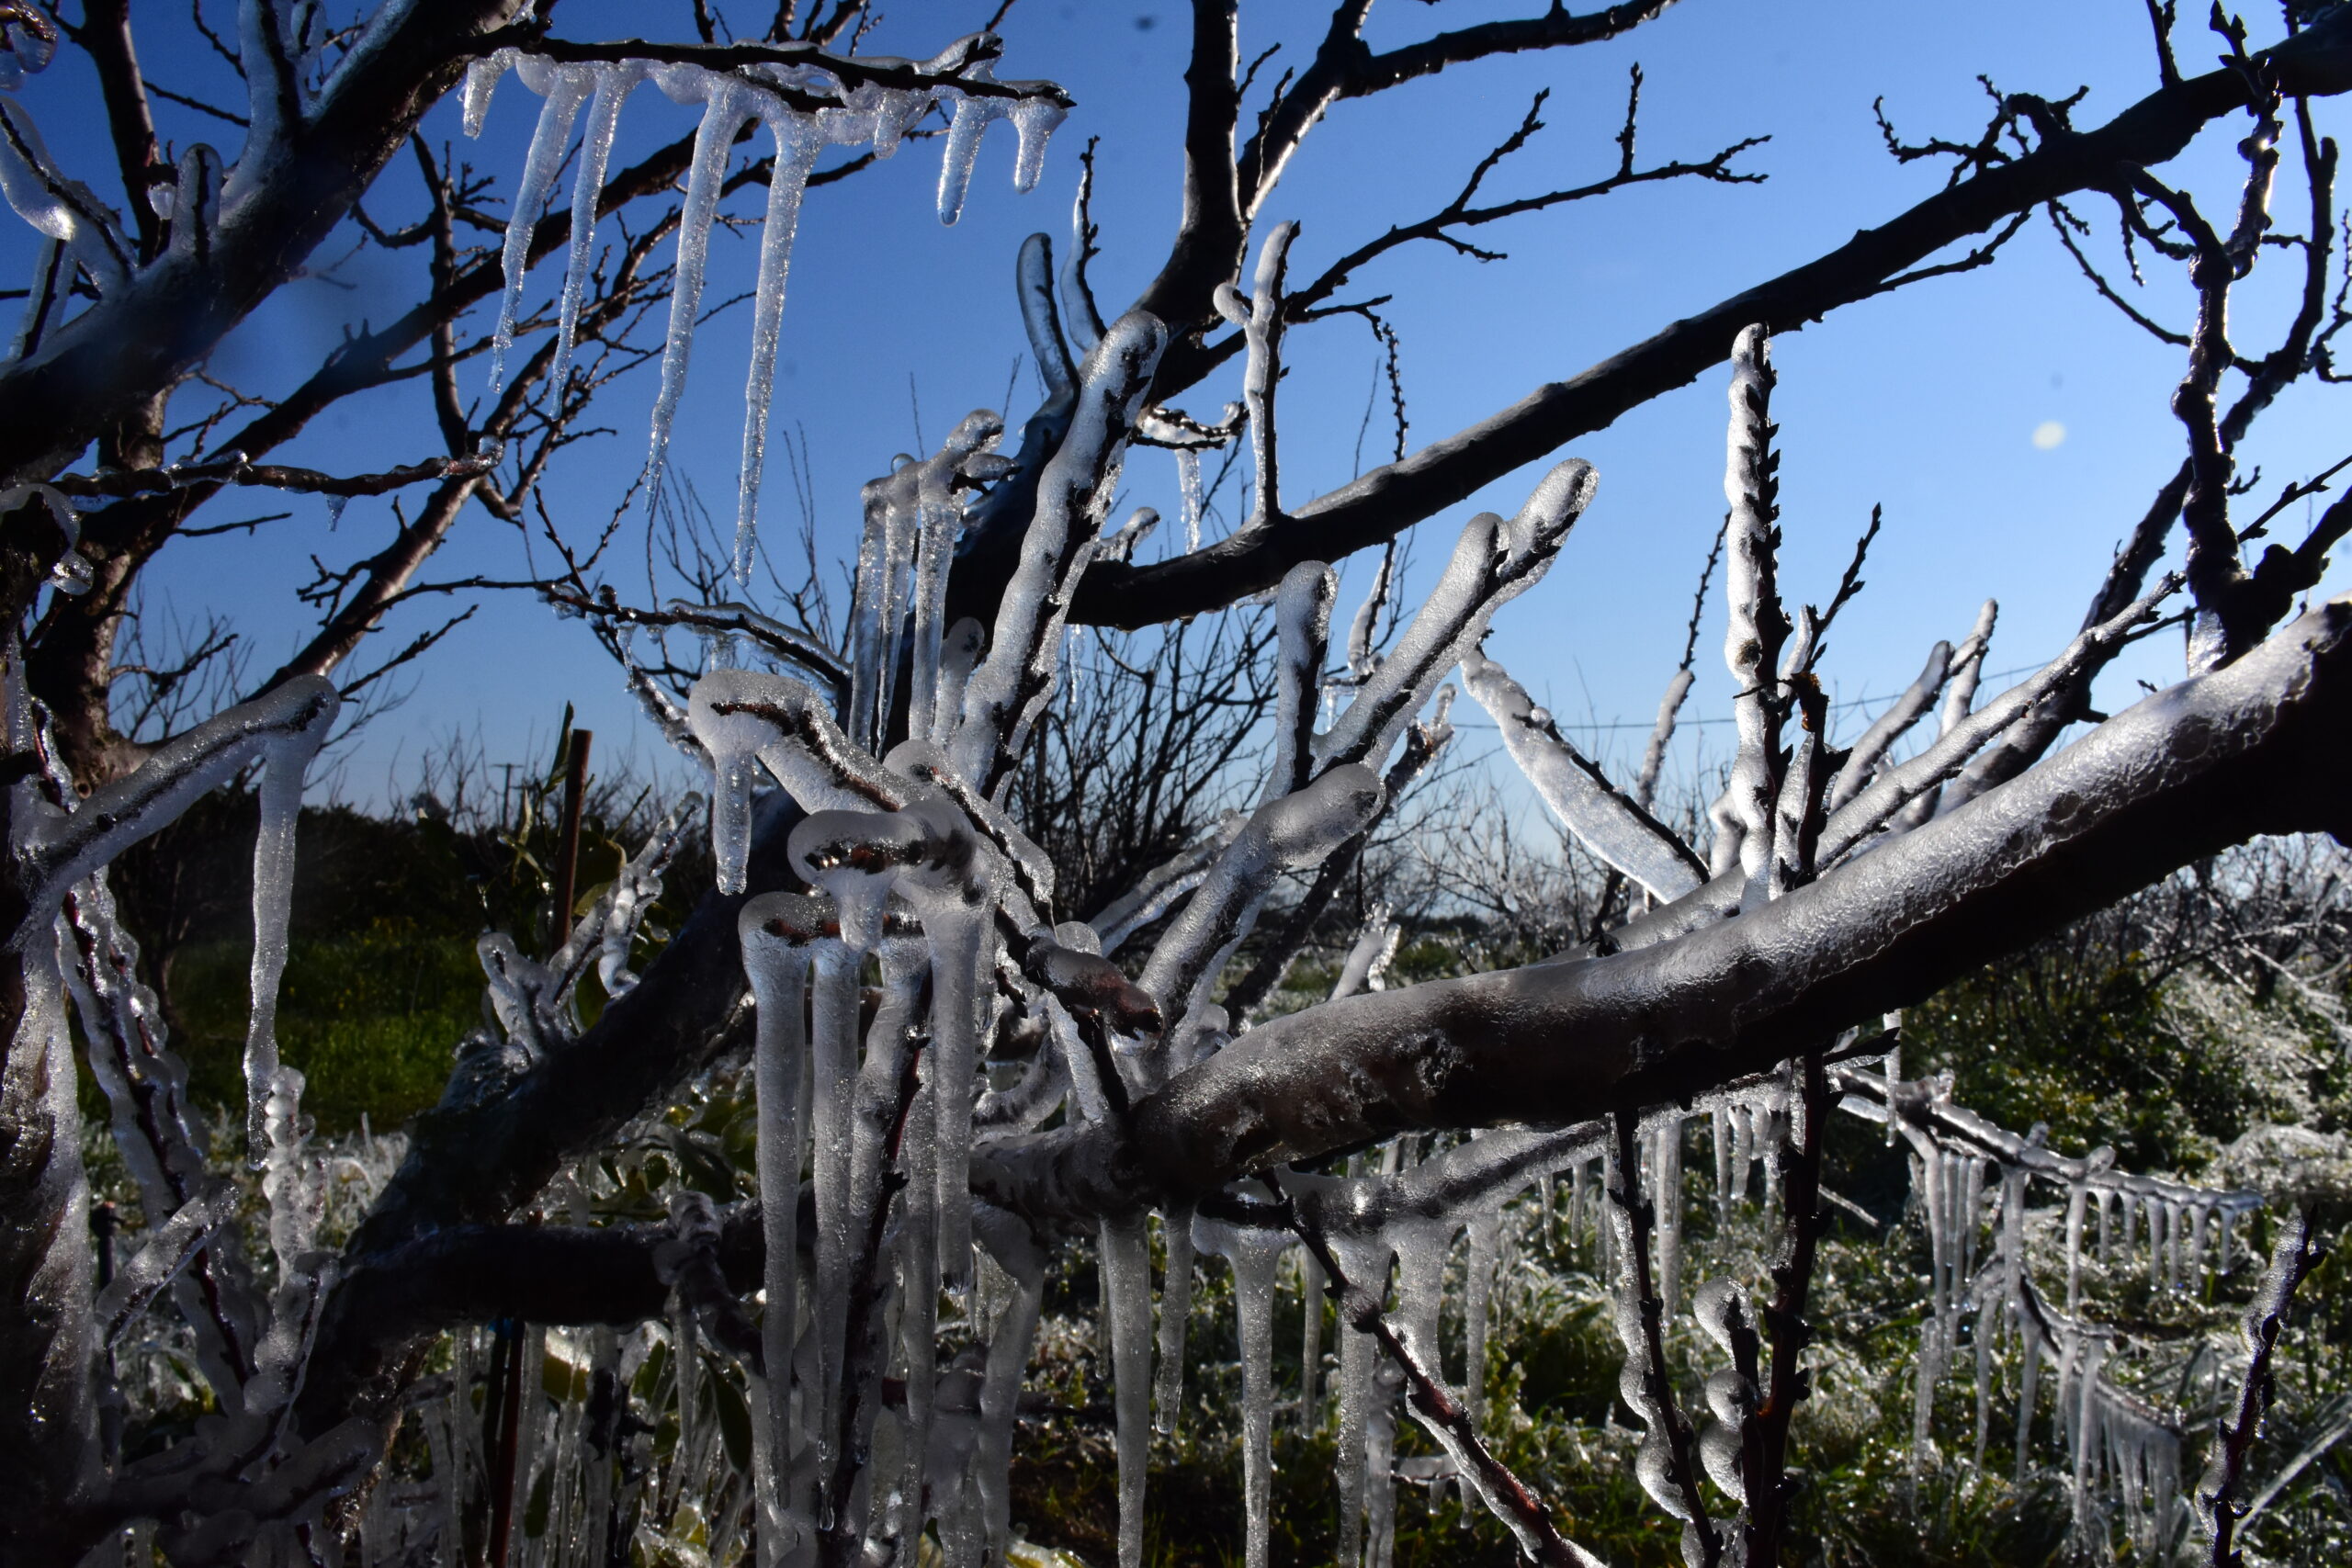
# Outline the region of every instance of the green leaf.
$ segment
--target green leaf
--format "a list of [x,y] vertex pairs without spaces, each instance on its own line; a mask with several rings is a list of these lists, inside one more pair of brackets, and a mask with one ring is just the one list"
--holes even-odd
[[752,1433],[750,1411],[743,1395],[727,1374],[727,1369],[716,1360],[706,1359],[706,1368],[722,1441],[729,1458],[740,1473],[751,1473]]

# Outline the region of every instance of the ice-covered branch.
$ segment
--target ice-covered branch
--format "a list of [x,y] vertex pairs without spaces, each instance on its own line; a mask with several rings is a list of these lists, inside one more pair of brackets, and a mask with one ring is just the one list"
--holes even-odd
[[1293,1203],[1277,1178],[1265,1179],[1323,1272],[1329,1296],[1339,1304],[1342,1318],[1355,1332],[1372,1337],[1404,1374],[1414,1411],[1458,1469],[1476,1487],[1482,1503],[1511,1529],[1526,1557],[1549,1568],[1600,1568],[1600,1561],[1562,1536],[1544,1504],[1487,1447],[1469,1412],[1404,1342],[1384,1314],[1380,1299],[1369,1288],[1351,1281],[1311,1210]]
[[1439,682],[1476,649],[1498,609],[1542,579],[1596,491],[1598,479],[1589,463],[1573,458],[1553,467],[1510,523],[1491,513],[1480,513],[1465,525],[1442,578],[1391,650],[1315,746],[1318,766],[1361,761],[1375,766],[1384,761],[1408,721],[1432,696]]
[[1306,562],[1288,572],[1277,594],[1279,688],[1275,717],[1275,761],[1268,774],[1262,798],[1272,800],[1304,788],[1309,781],[1318,704],[1338,581],[1336,572],[1321,562]]
[[[1156,946],[1138,983],[1159,1002],[1170,1025],[1182,1021],[1206,999],[1201,988],[1214,980],[1225,956],[1250,927],[1275,879],[1283,871],[1317,864],[1364,825],[1386,798],[1380,778],[1361,764],[1348,763],[1326,771],[1307,787],[1262,805],[1215,863]],[[1154,1058],[1164,1065],[1172,1035],[1164,1037]]]
[[1276,398],[1283,374],[1281,352],[1283,332],[1284,285],[1287,252],[1299,232],[1296,222],[1276,224],[1261,244],[1250,296],[1245,298],[1231,284],[1220,284],[1214,297],[1217,312],[1244,334],[1248,347],[1242,395],[1248,416],[1254,476],[1252,510],[1243,531],[1254,534],[1280,525],[1283,515],[1280,503]]
[[1636,880],[1662,902],[1693,891],[1707,879],[1706,868],[1695,853],[1638,803],[1617,789],[1596,764],[1581,755],[1502,667],[1473,650],[1461,661],[1465,687],[1496,721],[1510,756],[1566,828],[1604,863]]
[[[1271,587],[1300,559],[1338,562],[1457,503],[1486,484],[1715,367],[1749,323],[1787,328],[1865,299],[1943,247],[2069,191],[2110,186],[2119,164],[2155,166],[2176,156],[2208,122],[2246,107],[2250,89],[2239,72],[2224,68],[2160,89],[2098,128],[2048,141],[2028,153],[1969,177],[1806,263],[1691,315],[1580,373],[1540,387],[1505,411],[1319,498],[1292,506],[1290,525],[1272,537],[1229,540],[1166,562],[1125,568],[1103,562],[1091,570],[1073,613],[1083,622],[1136,627],[1212,609]],[[2352,89],[2352,17],[2335,13],[2256,58],[2275,69],[2288,95],[2331,95]],[[1195,354],[1164,378],[1159,395],[1170,398],[1211,367]],[[1311,122],[1314,94],[1295,85],[1286,100]]]
[[947,752],[958,773],[984,792],[991,792],[1023,743],[1035,714],[1051,692],[1069,598],[1083,575],[1117,485],[1127,437],[1133,429],[1167,336],[1164,327],[1149,316],[1132,311],[1113,324],[1081,367],[1076,406],[1069,431],[1039,477],[1035,509],[1027,527],[1017,568],[998,606],[987,657],[971,673]]
[[2235,1495],[2245,1482],[2245,1461],[2258,1437],[2274,1395],[2271,1363],[2294,1292],[2323,1254],[2312,1235],[2312,1215],[2299,1207],[2283,1217],[2269,1269],[2244,1321],[2244,1331],[2250,1356],[2238,1394],[2234,1418],[2221,1421],[2212,1460],[2196,1492],[2199,1510],[2211,1533],[2211,1562],[2217,1568],[2233,1568],[2242,1559],[2234,1545],[2235,1530],[2245,1507]]
[[1776,379],[1764,328],[1752,325],[1742,332],[1734,347],[1725,494],[1732,509],[1726,526],[1726,663],[1734,679],[1737,748],[1724,795],[1713,810],[1717,837],[1711,869],[1719,874],[1736,863],[1758,890],[1774,857],[1776,807],[1785,764],[1781,740],[1791,701],[1780,673],[1781,652],[1792,628],[1777,591],[1779,455],[1771,447],[1770,394]]
[[[1830,863],[1869,837],[1898,812],[1958,773],[1968,759],[2042,703],[2067,690],[2084,669],[2104,659],[2178,586],[2178,578],[2167,577],[2151,592],[2107,622],[2085,631],[2044,669],[1973,714],[1966,708],[1974,682],[1954,681],[1946,694],[1948,725],[1936,741],[1914,758],[1881,774],[1831,817],[1823,830],[1818,852],[1821,863]],[[1965,655],[1972,670],[1982,661],[1982,648]]]
[[[1610,1227],[1619,1270],[1613,1288],[1616,1325],[1626,1356],[1622,1393],[1646,1429],[1635,1466],[1641,1485],[1657,1506],[1683,1522],[1683,1556],[1691,1568],[1712,1568],[1723,1559],[1723,1533],[1707,1515],[1699,1485],[1695,1435],[1678,1401],[1665,1349],[1665,1303],[1653,1280],[1652,1242],[1658,1218],[1648,1201],[1637,1195],[1641,1167],[1638,1118],[1632,1111],[1619,1111],[1611,1116],[1613,1156],[1608,1168],[1605,1224]],[[1678,1204],[1682,1197],[1679,1184],[1661,1197]]]
[[1261,1025],[1136,1104],[1131,1140],[1090,1130],[1019,1173],[1048,1207],[1114,1179],[1179,1192],[1213,1189],[1238,1174],[1417,1127],[1571,1122],[1615,1106],[1661,1103],[1758,1070],[1853,1022],[1915,1000],[1981,961],[2229,843],[2263,832],[2352,829],[2328,784],[2344,761],[2342,712],[2352,680],[2352,601],[2337,601],[2286,628],[2234,666],[2146,699],[2033,771],[1762,908],[1611,956],[1564,961],[1366,995]]

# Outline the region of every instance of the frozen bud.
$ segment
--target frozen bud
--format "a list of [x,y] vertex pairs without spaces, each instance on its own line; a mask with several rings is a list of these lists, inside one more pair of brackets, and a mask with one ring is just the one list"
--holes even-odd
[[1702,1284],[1693,1302],[1693,1312],[1700,1327],[1727,1354],[1734,1350],[1734,1333],[1750,1326],[1747,1303],[1737,1283],[1727,1278],[1714,1278]]
[[1753,1383],[1735,1368],[1724,1368],[1713,1374],[1706,1384],[1705,1394],[1709,1408],[1718,1420],[1736,1426],[1756,1408],[1757,1393]]
[[1154,998],[1132,982],[1114,962],[1040,939],[1031,946],[1023,965],[1025,974],[1036,983],[1046,987],[1068,1007],[1101,1012],[1122,1033],[1158,1033],[1162,1026],[1162,1016]]
[[741,918],[741,931],[747,941],[754,932],[793,946],[802,946],[827,937],[837,937],[840,931],[838,911],[832,902],[825,898],[789,893],[778,893],[763,896],[745,906]]
[[1745,1502],[1745,1487],[1741,1469],[1742,1447],[1741,1436],[1736,1426],[1717,1423],[1709,1425],[1701,1435],[1698,1447],[1702,1465],[1711,1480],[1720,1490],[1736,1501]]

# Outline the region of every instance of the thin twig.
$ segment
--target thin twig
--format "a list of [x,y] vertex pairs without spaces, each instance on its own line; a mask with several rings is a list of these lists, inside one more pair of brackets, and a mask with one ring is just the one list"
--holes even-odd
[[2246,1461],[2274,1396],[2273,1358],[2294,1291],[2324,1254],[2312,1235],[2312,1212],[2306,1205],[2291,1211],[2283,1220],[2267,1276],[2245,1318],[2244,1328],[2251,1355],[2239,1392],[2236,1418],[2219,1427],[2214,1455],[2198,1490],[2199,1505],[2213,1533],[2210,1562],[2215,1568],[2238,1568],[2243,1560],[2234,1544],[2235,1526],[2247,1510],[2235,1497],[2245,1481]]
[[1338,1305],[1341,1317],[1359,1332],[1370,1335],[1404,1374],[1411,1404],[1418,1416],[1476,1483],[1486,1503],[1512,1529],[1527,1556],[1548,1568],[1598,1568],[1597,1560],[1561,1535],[1546,1505],[1487,1447],[1465,1406],[1414,1356],[1385,1316],[1378,1296],[1351,1282],[1316,1220],[1293,1201],[1271,1170],[1262,1179],[1277,1198],[1292,1230],[1300,1237],[1324,1270],[1327,1292]]

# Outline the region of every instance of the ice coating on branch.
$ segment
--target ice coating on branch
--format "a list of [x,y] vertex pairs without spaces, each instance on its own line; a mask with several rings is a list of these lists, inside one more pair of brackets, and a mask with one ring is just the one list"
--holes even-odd
[[712,810],[713,844],[720,889],[741,892],[750,842],[751,791],[763,764],[806,810],[896,808],[920,792],[909,781],[890,773],[844,736],[823,696],[801,682],[759,671],[718,671],[702,677],[691,690],[686,718],[689,731],[710,755],[716,774]]
[[152,1299],[175,1279],[220,1226],[234,1217],[242,1196],[233,1183],[220,1179],[181,1205],[164,1223],[153,1228],[139,1249],[119,1266],[113,1278],[97,1295],[93,1307],[102,1346],[116,1344]]
[[949,565],[966,517],[962,493],[975,482],[1001,477],[1010,464],[993,451],[1003,432],[1002,418],[992,411],[979,409],[963,418],[933,457],[899,465],[890,475],[869,482],[861,492],[865,516],[853,634],[852,732],[880,735],[890,705],[899,637],[912,592],[913,644],[908,732],[918,739],[936,736],[940,724],[939,686],[945,660],[944,614]]
[[1407,725],[1465,653],[1476,649],[1498,608],[1540,580],[1594,492],[1598,478],[1589,463],[1571,458],[1555,466],[1537,486],[1519,513],[1510,523],[1483,513],[1466,525],[1443,574],[1395,646],[1314,748],[1319,762],[1383,761]]
[[[1931,791],[1960,770],[1971,756],[2053,694],[2061,690],[2121,640],[2179,586],[2179,578],[2167,576],[2149,593],[2107,621],[2083,630],[2054,660],[1986,705],[1958,719],[1917,756],[1883,772],[1831,817],[1822,830],[1816,859],[1826,866],[1891,820],[1909,824],[1905,808],[1933,798]],[[1947,714],[1954,710],[1948,697]]]
[[[1939,741],[1948,741],[1969,721],[1984,668],[1984,664],[1999,610],[1996,600],[1985,600],[1971,633],[1953,653],[1939,725]],[[1941,790],[1931,786],[1908,804],[1897,819],[1905,826],[1916,826],[1935,815],[1941,802]]]
[[1690,849],[1632,798],[1617,789],[1599,768],[1560,733],[1551,717],[1503,668],[1474,649],[1464,653],[1461,665],[1465,687],[1495,720],[1510,756],[1562,824],[1602,861],[1635,880],[1664,903],[1694,890],[1705,882],[1705,867]]
[[1342,964],[1340,973],[1327,999],[1335,1000],[1367,990],[1383,990],[1385,970],[1395,954],[1402,929],[1392,920],[1388,905],[1375,902],[1367,912],[1363,927]]
[[1832,784],[1825,802],[1826,809],[1833,813],[1847,804],[1869,783],[1889,749],[1922,716],[1940,689],[1950,667],[1952,651],[1951,643],[1939,641],[1930,649],[1920,675],[1856,740]]
[[732,572],[738,585],[749,585],[756,537],[759,498],[763,484],[770,407],[786,283],[804,191],[823,140],[808,117],[775,107],[760,116],[773,134],[775,149],[756,276]]
[[1069,431],[1039,477],[1037,503],[1023,544],[1021,559],[1000,601],[988,654],[966,684],[961,721],[947,750],[957,773],[983,790],[992,787],[1001,759],[1018,754],[1034,716],[1050,698],[1057,665],[1061,627],[1080,575],[1083,573],[1117,486],[1123,453],[1168,337],[1164,325],[1145,312],[1131,311],[1114,322],[1080,368],[1076,405]]
[[1780,651],[1791,627],[1777,591],[1777,455],[1770,447],[1770,398],[1775,380],[1768,338],[1760,325],[1744,328],[1734,347],[1724,492],[1730,508],[1726,536],[1726,664],[1735,682],[1734,711],[1739,744],[1720,810],[1719,831],[1738,843],[1738,864],[1754,885],[1772,862],[1780,773],[1781,729],[1787,704],[1779,673]]
[[621,997],[635,987],[638,977],[628,966],[635,936],[662,891],[662,878],[703,803],[701,795],[690,793],[666,814],[643,849],[624,864],[591,915],[597,920],[597,979],[609,998]]
[[1337,571],[1321,561],[1306,561],[1289,570],[1276,592],[1278,694],[1274,725],[1275,754],[1261,800],[1273,800],[1306,786],[1311,763],[1316,700],[1321,679],[1338,584]]
[[[138,979],[141,951],[119,919],[106,876],[95,875],[75,886],[62,922],[77,960],[64,973],[81,1018],[93,1077],[108,1101],[116,1145],[139,1189],[141,1208],[158,1220],[214,1191],[203,1127],[187,1100],[187,1066],[171,1047],[160,998]],[[239,1404],[263,1305],[244,1267],[235,1234],[209,1229],[209,1245],[186,1271],[170,1279],[170,1290],[193,1336],[198,1365],[218,1398],[231,1406]]]
[[534,231],[549,200],[580,109],[598,83],[593,68],[530,62],[544,71],[544,82],[525,81],[546,96],[510,209],[503,247],[503,290],[491,348],[488,395],[494,400],[504,388],[506,357],[512,347]]
[[1271,228],[1261,244],[1252,280],[1253,295],[1245,298],[1232,283],[1218,283],[1212,297],[1217,313],[1240,332],[1247,344],[1242,389],[1252,450],[1254,487],[1249,528],[1264,529],[1281,517],[1275,400],[1283,374],[1280,354],[1284,329],[1283,308],[1287,251],[1300,231],[1297,222],[1286,221]]
[[1646,811],[1652,805],[1679,715],[1696,680],[1692,671],[1687,668],[1678,671],[1662,695],[1634,790],[1634,803]]
[[1331,768],[1305,789],[1261,807],[1225,851],[1158,943],[1139,982],[1144,990],[1159,1000],[1171,1025],[1189,1010],[1195,987],[1215,978],[1217,953],[1246,932],[1274,878],[1284,870],[1316,864],[1372,819],[1385,800],[1382,781],[1368,768],[1351,763]]
[[49,154],[28,110],[16,99],[0,97],[0,192],[18,216],[38,231],[61,243],[86,273],[102,298],[117,292],[127,280],[134,259],[117,219],[83,183],[68,179]]

